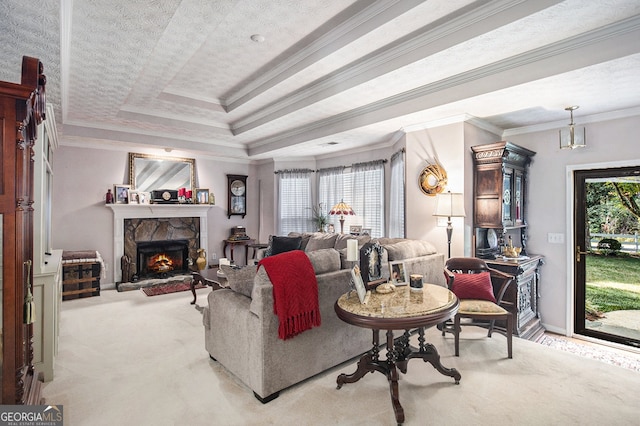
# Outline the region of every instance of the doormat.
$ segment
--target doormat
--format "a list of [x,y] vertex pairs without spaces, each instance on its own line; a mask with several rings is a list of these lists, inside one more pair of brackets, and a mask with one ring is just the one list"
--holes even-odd
[[[140,288],[147,296],[151,296],[167,294],[186,291],[190,290],[190,283],[180,282],[182,283],[173,283],[158,285],[147,287]],[[194,287],[197,289],[205,288],[206,286],[199,283]]]

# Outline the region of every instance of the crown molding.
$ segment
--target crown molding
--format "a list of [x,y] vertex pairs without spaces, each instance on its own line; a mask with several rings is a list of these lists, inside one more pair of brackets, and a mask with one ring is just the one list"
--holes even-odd
[[224,97],[224,103],[228,112],[238,108],[272,87],[296,74],[310,65],[333,53],[367,33],[376,29],[383,23],[390,21],[411,9],[421,4],[423,0],[379,0],[357,11],[352,15],[332,26],[323,34],[317,37],[313,37],[313,33],[304,40],[308,42],[304,47],[285,57],[279,57],[266,67],[264,71],[250,78],[249,83],[232,93]]
[[[608,112],[574,117],[575,125],[585,125],[591,123],[601,122],[626,118],[640,116],[640,107],[636,107],[627,109]],[[502,134],[503,138],[505,138],[516,135],[539,132],[551,130],[557,130],[568,126],[568,120],[566,119],[541,124],[504,130]]]
[[234,122],[230,126],[234,135],[240,134],[344,91],[447,49],[490,31],[513,22],[534,12],[559,3],[559,0],[550,0],[533,2],[505,0],[484,4],[474,3],[452,14],[447,15],[400,39],[375,51],[359,60],[345,66],[267,105],[261,106],[260,110]]
[[334,133],[345,131],[456,101],[510,87],[535,79],[542,78],[614,59],[622,54],[629,55],[640,52],[640,14],[630,18],[502,60],[437,81],[330,117],[259,140],[249,144],[249,155],[263,154],[272,149],[281,149],[288,143],[307,141]]

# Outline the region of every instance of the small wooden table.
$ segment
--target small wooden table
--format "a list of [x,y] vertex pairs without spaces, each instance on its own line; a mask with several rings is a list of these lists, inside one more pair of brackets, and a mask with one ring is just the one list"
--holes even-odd
[[245,266],[248,261],[248,246],[254,244],[256,240],[252,239],[240,240],[235,240],[225,239],[223,247],[223,253],[226,257],[226,253],[228,246],[230,249],[230,254],[229,258],[232,262],[234,259],[234,250],[235,246],[245,246]]
[[[443,322],[455,316],[459,307],[459,302],[455,295],[444,287],[426,283],[422,292],[411,292],[408,286],[397,287],[394,292],[387,294],[372,293],[367,304],[361,304],[356,292],[350,292],[341,296],[335,304],[335,311],[340,319],[350,324],[372,329],[373,333],[373,348],[363,355],[358,362],[356,371],[350,375],[340,374],[337,379],[337,389],[341,388],[343,384],[356,382],[369,372],[377,371],[386,375],[389,382],[392,403],[397,423],[404,423],[404,411],[399,401],[398,380],[398,369],[406,375],[408,362],[411,358],[420,358],[425,362],[429,362],[442,374],[453,378],[458,385],[462,375],[454,368],[446,368],[441,364],[439,354],[433,345],[425,342],[424,329]],[[386,339],[387,355],[386,360],[379,359],[379,330],[387,330]],[[418,330],[419,348],[412,347],[409,343],[410,333],[414,328]],[[403,335],[394,339],[393,330],[405,330]]]
[[198,283],[212,287],[212,291],[224,288],[226,288],[227,281],[226,278],[220,277],[217,274],[218,268],[210,268],[202,270],[192,272],[193,278],[191,282],[190,289],[193,295],[193,300],[190,304],[196,304],[196,295],[195,288]]

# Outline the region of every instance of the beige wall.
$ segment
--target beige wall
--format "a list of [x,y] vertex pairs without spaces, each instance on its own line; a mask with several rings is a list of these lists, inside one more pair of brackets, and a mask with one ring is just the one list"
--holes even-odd
[[[587,135],[587,148],[571,150],[560,150],[558,146],[558,130],[551,130],[512,136],[507,140],[537,152],[530,167],[528,215],[529,229],[528,252],[545,256],[545,263],[541,271],[542,277],[540,307],[543,326],[550,330],[561,333],[571,329],[570,322],[573,299],[572,248],[574,244],[571,240],[571,214],[573,207],[573,194],[567,191],[567,185],[572,179],[568,169],[590,169],[632,165],[640,167],[640,150],[638,149],[637,130],[640,126],[640,117],[635,117],[590,123],[585,124]],[[561,233],[565,235],[565,244],[552,244],[547,241],[547,233]]]
[[[528,211],[529,233],[528,252],[545,256],[545,264],[541,270],[540,307],[543,325],[549,330],[562,333],[569,329],[572,300],[571,236],[569,212],[572,208],[572,194],[567,192],[568,168],[588,168],[624,165],[640,165],[640,156],[637,146],[636,129],[640,127],[640,116],[587,124],[587,148],[576,150],[559,150],[557,129],[511,136],[505,139],[536,152],[530,168]],[[444,227],[438,227],[432,214],[435,207],[435,198],[426,196],[419,191],[417,180],[428,156],[434,156],[429,137],[441,162],[448,174],[450,190],[465,193],[467,218],[454,220],[452,256],[469,255],[472,220],[472,162],[470,146],[498,141],[502,138],[468,123],[458,123],[410,133],[390,147],[359,151],[314,161],[296,162],[297,167],[322,168],[390,157],[399,148],[406,146],[407,220],[407,236],[432,241],[440,251],[446,253],[446,232]],[[110,270],[114,267],[113,250],[113,220],[111,210],[104,207],[104,193],[115,183],[127,182],[127,152],[61,146],[55,154],[54,167],[53,239],[54,247],[69,250],[97,249],[102,254]],[[214,191],[217,203],[209,212],[209,251],[215,251],[221,258],[222,240],[228,236],[230,226],[245,225],[250,235],[257,236],[260,227],[260,240],[265,241],[269,234],[275,233],[276,180],[273,171],[293,166],[290,162],[267,161],[252,165],[196,157],[198,186]],[[226,218],[226,173],[249,174],[248,214],[244,221],[241,217]],[[565,244],[547,243],[547,233],[565,233]],[[258,198],[258,185],[262,194]]]
[[[115,183],[128,183],[128,152],[62,146],[54,153],[54,188],[52,216],[52,237],[54,248],[68,250],[98,250],[105,260],[107,271],[107,277],[102,284],[112,284],[112,268],[119,267],[119,259],[113,259],[113,212],[105,206],[104,198],[108,188],[112,188]],[[251,165],[235,162],[225,162],[208,159],[180,152],[171,152],[172,156],[196,158],[197,187],[207,188],[215,194],[216,204],[208,211],[209,237],[207,250],[209,259],[213,253],[222,258],[222,240],[228,237],[232,226],[246,226],[249,235],[256,235],[258,227],[258,181]],[[248,213],[244,219],[238,216],[227,217],[227,173],[248,175],[247,209]]]

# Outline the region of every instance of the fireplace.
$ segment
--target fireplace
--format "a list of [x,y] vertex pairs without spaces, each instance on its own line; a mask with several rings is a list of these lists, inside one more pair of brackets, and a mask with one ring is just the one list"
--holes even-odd
[[189,240],[176,240],[146,241],[137,243],[137,269],[136,274],[139,279],[158,278],[165,278],[174,275],[188,273],[189,245]]
[[[197,250],[201,248],[208,249],[208,236],[207,215],[212,206],[195,204],[176,205],[164,204],[138,205],[122,204],[106,204],[113,212],[113,249],[113,258],[116,263],[120,262],[120,267],[112,268],[112,278],[117,287],[121,282],[130,282],[129,278],[138,270],[137,261],[137,242],[161,240],[186,239],[190,241],[189,256],[192,260],[197,258]],[[129,260],[129,265],[126,269],[127,274],[123,274],[125,258]]]

